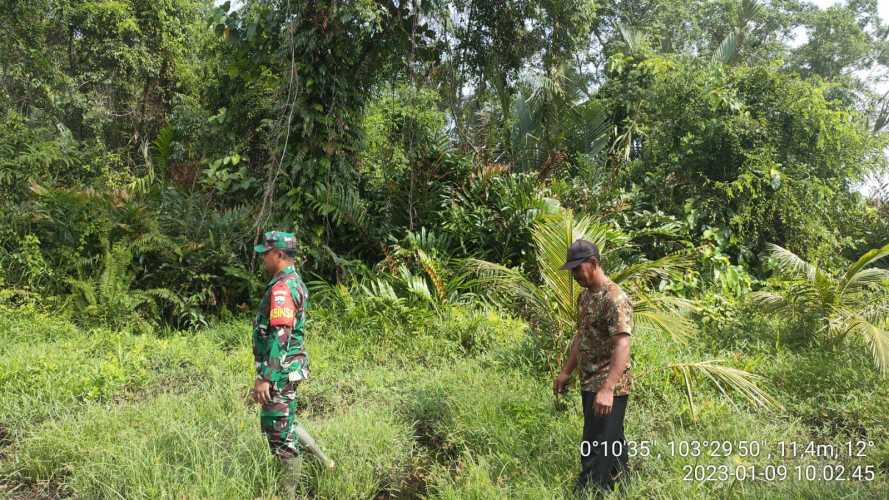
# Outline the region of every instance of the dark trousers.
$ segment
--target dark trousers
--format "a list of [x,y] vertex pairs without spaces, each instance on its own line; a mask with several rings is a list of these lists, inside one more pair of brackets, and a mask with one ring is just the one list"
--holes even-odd
[[581,391],[584,417],[583,440],[581,447],[581,472],[575,488],[580,492],[591,486],[598,487],[605,490],[611,490],[614,480],[619,473],[627,469],[628,459],[624,431],[624,419],[628,396],[615,396],[611,413],[606,416],[596,416],[595,411],[595,392]]

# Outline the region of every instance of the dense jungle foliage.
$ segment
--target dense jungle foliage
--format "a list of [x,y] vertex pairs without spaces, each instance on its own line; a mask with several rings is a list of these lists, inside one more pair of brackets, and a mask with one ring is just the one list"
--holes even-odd
[[[578,286],[558,268],[572,239],[583,236],[600,244],[607,273],[633,296],[639,333],[632,347],[641,385],[628,410],[628,439],[657,441],[658,457],[639,457],[622,495],[637,498],[731,497],[880,498],[889,486],[889,390],[889,182],[887,176],[889,29],[873,0],[851,0],[824,8],[799,0],[316,0],[8,0],[0,10],[0,337],[0,492],[12,497],[273,498],[279,473],[260,438],[253,408],[245,403],[251,368],[248,315],[258,303],[265,278],[251,249],[265,229],[293,230],[299,241],[299,266],[312,291],[307,336],[316,376],[300,391],[300,414],[342,464],[336,472],[312,469],[303,483],[312,498],[560,498],[570,494],[581,424],[576,389],[565,410],[555,410],[549,388],[573,333]],[[870,480],[683,481],[683,468],[696,458],[669,454],[667,441],[717,439],[869,444],[865,457],[795,457],[786,465],[873,467]],[[764,457],[712,457],[710,463],[779,464]]]

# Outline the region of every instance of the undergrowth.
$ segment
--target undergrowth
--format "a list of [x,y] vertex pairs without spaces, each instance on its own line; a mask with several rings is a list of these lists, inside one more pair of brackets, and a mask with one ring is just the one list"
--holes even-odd
[[[312,377],[298,390],[299,416],[339,465],[332,473],[312,464],[306,470],[301,493],[311,498],[569,498],[578,463],[582,417],[577,389],[567,394],[565,409],[557,409],[551,394],[551,375],[533,367],[533,336],[524,323],[492,310],[449,305],[437,312],[397,316],[367,308],[364,318],[325,307],[314,308],[307,328]],[[223,323],[202,331],[146,335],[103,329],[82,330],[59,318],[36,312],[3,310],[0,314],[0,425],[2,429],[2,493],[12,497],[53,496],[145,498],[272,498],[278,494],[279,471],[259,432],[255,406],[248,399],[251,364],[248,321]],[[618,495],[634,498],[726,497],[731,498],[789,497],[877,498],[887,485],[885,477],[889,462],[882,416],[889,405],[867,363],[848,353],[827,354],[815,349],[774,347],[775,322],[752,320],[738,330],[711,331],[683,347],[656,336],[634,338],[634,360],[639,382],[627,408],[627,439],[650,444],[650,455],[631,457],[632,470]],[[664,368],[673,358],[720,359],[766,376],[764,385],[783,405],[783,410],[756,409],[721,395],[713,386],[694,386],[696,411],[691,413],[683,386]],[[677,443],[694,441],[829,442],[862,438],[875,441],[865,458],[693,457],[675,452]],[[874,465],[874,481],[718,481],[684,480],[688,466],[732,466]],[[825,367],[829,356],[844,360],[841,370]]]

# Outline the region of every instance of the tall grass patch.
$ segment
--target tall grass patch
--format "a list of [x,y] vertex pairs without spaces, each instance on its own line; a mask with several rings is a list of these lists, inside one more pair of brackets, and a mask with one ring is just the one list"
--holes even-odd
[[[249,373],[250,354],[243,350],[228,354],[220,351],[212,336],[181,334],[167,338],[95,329],[87,331],[64,331],[53,340],[31,339],[26,332],[11,340],[0,354],[0,391],[4,395],[0,400],[0,422],[15,434],[45,419],[52,419],[77,410],[84,402],[106,402],[139,399],[177,387],[188,387],[196,381],[220,376],[225,373]],[[47,332],[58,326],[51,323],[35,325],[35,329]]]
[[337,468],[330,472],[312,461],[311,474],[308,478],[307,493],[311,492],[318,498],[330,499],[351,498],[371,498],[379,494],[397,494],[408,485],[416,451],[410,425],[398,420],[391,410],[367,401],[338,414],[309,426],[316,431],[324,447],[337,463]]
[[49,421],[34,429],[18,446],[11,465],[12,471],[18,482],[40,484],[49,483],[64,492],[90,498],[249,498],[274,495],[277,487],[277,468],[258,429],[256,417],[244,404],[243,399],[231,388],[237,382],[229,378],[195,384],[184,394],[164,394],[152,399],[110,408],[99,404],[90,404],[80,413]]

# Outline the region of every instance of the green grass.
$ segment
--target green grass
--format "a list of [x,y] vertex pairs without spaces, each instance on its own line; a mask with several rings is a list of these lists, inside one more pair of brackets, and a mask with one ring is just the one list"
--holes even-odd
[[184,496],[190,498],[240,498],[272,494],[275,489],[275,467],[260,437],[249,431],[256,426],[241,397],[232,388],[236,380],[228,379],[230,387],[222,387],[225,377],[209,382],[200,382],[178,394],[162,394],[148,400],[110,406],[89,403],[78,413],[45,423],[24,439],[12,462],[19,476],[33,482],[54,482],[64,486],[64,492],[92,498],[164,498]]
[[307,486],[306,491],[313,491],[322,498],[370,498],[382,491],[396,492],[406,484],[411,473],[417,445],[413,438],[411,426],[399,419],[387,408],[380,406],[370,406],[358,404],[350,407],[319,422],[313,426],[331,456],[335,457],[339,469],[334,472],[323,471],[320,467],[315,467],[313,480]]
[[[310,463],[301,492],[315,498],[371,498],[381,494],[399,498],[483,499],[496,498],[569,498],[577,468],[582,419],[578,392],[568,393],[566,411],[556,411],[550,391],[552,376],[535,368],[534,344],[524,323],[490,311],[451,306],[437,313],[390,310],[377,304],[356,304],[345,310],[313,309],[307,335],[314,377],[299,388],[300,418],[339,465],[332,473]],[[248,322],[222,324],[201,332],[149,336],[95,329],[83,331],[58,318],[32,312],[1,311],[0,316],[0,423],[4,435],[0,452],[0,495],[27,497],[55,494],[85,498],[273,498],[278,494],[279,471],[258,430],[257,409],[246,399],[252,377]],[[635,338],[633,347],[638,383],[627,410],[627,435],[629,440],[650,442],[650,456],[632,458],[632,473],[621,494],[630,498],[880,498],[889,485],[885,415],[889,410],[884,381],[850,349],[826,352],[804,344],[775,343],[784,326],[752,317],[746,324],[702,334],[687,347],[674,346],[662,337]],[[766,387],[784,404],[784,411],[755,409],[720,396],[713,387],[696,385],[696,412],[692,416],[682,388],[663,367],[672,362],[716,358],[766,376]],[[673,454],[667,444],[692,441],[837,442],[848,439],[871,439],[875,443],[864,458],[695,457]],[[875,481],[684,481],[687,468],[706,464],[733,466],[783,465],[787,467],[836,464],[876,466]]]

